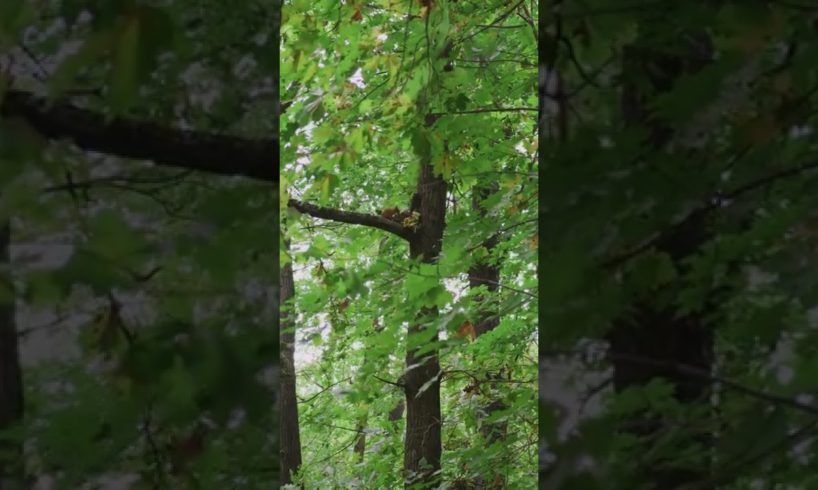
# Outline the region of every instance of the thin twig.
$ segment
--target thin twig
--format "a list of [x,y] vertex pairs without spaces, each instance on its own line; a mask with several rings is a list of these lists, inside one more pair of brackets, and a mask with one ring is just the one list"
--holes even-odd
[[152,411],[153,409],[152,402],[148,402],[146,412],[143,419],[142,430],[143,435],[147,443],[154,466],[154,477],[153,486],[154,490],[158,490],[164,487],[164,465],[162,459],[161,453],[153,436],[153,432],[151,428],[152,420]]

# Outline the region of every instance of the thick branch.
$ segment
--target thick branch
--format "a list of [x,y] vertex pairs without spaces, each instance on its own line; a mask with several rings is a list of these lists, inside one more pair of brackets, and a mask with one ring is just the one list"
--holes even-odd
[[0,115],[10,117],[21,117],[40,133],[51,139],[67,138],[83,149],[135,159],[151,160],[157,164],[225,175],[237,175],[272,182],[278,182],[277,163],[279,159],[279,148],[277,135],[269,139],[257,140],[221,134],[208,133],[164,127],[152,122],[115,118],[108,122],[103,114],[76,107],[68,103],[59,101],[49,105],[45,98],[21,91],[8,91],[0,104]]
[[394,234],[408,241],[412,238],[412,233],[410,229],[402,226],[398,223],[376,215],[340,210],[333,208],[323,207],[293,199],[289,199],[288,206],[302,213],[315,217],[345,223],[362,225],[380,229]]

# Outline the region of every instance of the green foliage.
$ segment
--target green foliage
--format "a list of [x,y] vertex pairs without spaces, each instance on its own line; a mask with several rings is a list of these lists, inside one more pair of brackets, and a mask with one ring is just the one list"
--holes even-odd
[[[794,2],[620,2],[592,0],[547,4],[546,64],[560,75],[568,97],[568,133],[557,134],[557,111],[548,111],[542,147],[541,230],[543,234],[540,301],[544,329],[539,341],[544,371],[568,372],[561,382],[551,381],[540,392],[541,470],[549,488],[641,488],[664,469],[695,471],[702,481],[684,488],[800,487],[814,470],[814,429],[816,265],[814,146],[816,66],[808,58],[815,55],[818,40],[808,7]],[[678,403],[669,384],[657,380],[620,390],[612,389],[611,371],[603,355],[612,328],[635,311],[635,304],[704,318],[715,337],[712,373],[697,373],[689,383],[713,385],[716,394],[704,401]],[[649,58],[663,58],[667,72],[677,70],[667,57],[690,51],[688,33],[706,33],[714,51],[713,59],[694,72],[679,73],[655,87],[652,82],[664,69]],[[640,322],[644,330],[627,333],[635,351],[658,356],[674,354],[667,349],[674,341],[663,323]],[[626,118],[622,87],[635,85],[647,114]],[[668,250],[689,247],[697,230],[704,230],[704,242],[678,261]],[[654,421],[654,438],[627,424]],[[712,436],[712,449],[706,438],[684,437],[684,431]],[[645,333],[662,345],[639,345]],[[630,66],[622,60],[637,53],[644,57]],[[668,332],[666,340],[654,332]]]
[[[14,435],[24,442],[27,473],[52,477],[56,489],[93,487],[110,475],[135,479],[132,488],[269,488],[279,475],[275,372],[279,357],[275,291],[278,281],[278,190],[267,183],[192,172],[81,151],[69,141],[47,141],[22,119],[4,117],[0,123],[0,219],[12,218],[12,269],[18,297],[18,321],[24,361],[26,410],[24,424]],[[268,138],[274,127],[274,93],[264,85],[275,74],[272,2],[249,2],[240,9],[222,2],[177,0],[164,2],[56,0],[39,2],[0,2],[0,50],[13,50],[14,80],[4,88],[50,94],[50,102],[66,103],[98,113],[103,119],[138,120],[169,128],[188,127],[196,131]],[[40,326],[42,316],[56,320]]]
[[[291,103],[281,119],[283,194],[331,208],[374,215],[384,208],[408,209],[417,184],[420,162],[428,161],[447,182],[450,194],[441,256],[435,265],[411,262],[407,243],[378,229],[317,219],[306,214],[286,215],[295,272],[296,363],[303,464],[301,477],[309,489],[319,483],[329,488],[396,488],[402,486],[404,413],[392,422],[389,416],[405,393],[397,385],[405,368],[405,350],[417,349],[417,355],[438,351],[442,366],[443,470],[445,480],[453,484],[500,472],[510,488],[533,488],[536,433],[535,395],[536,289],[536,135],[532,132],[536,101],[536,43],[530,24],[508,13],[512,6],[499,0],[480,4],[440,0],[427,14],[418,1],[348,2],[294,0],[284,4],[282,31],[282,102]],[[481,434],[477,411],[495,397],[507,404],[490,421],[508,423],[508,437],[490,445]],[[470,267],[480,261],[500,266],[500,286],[470,290],[466,276]],[[469,332],[484,310],[497,312],[501,322],[496,329],[472,342]],[[497,184],[498,188],[484,203],[487,219],[472,208],[472,189]],[[536,25],[537,5],[525,1],[514,8]],[[366,432],[366,449],[362,456],[353,452],[359,429]],[[501,381],[474,386],[486,373],[502,373]],[[499,244],[489,252],[482,242],[499,231]],[[408,326],[421,321],[424,327],[408,335]],[[420,321],[418,311],[428,312]]]

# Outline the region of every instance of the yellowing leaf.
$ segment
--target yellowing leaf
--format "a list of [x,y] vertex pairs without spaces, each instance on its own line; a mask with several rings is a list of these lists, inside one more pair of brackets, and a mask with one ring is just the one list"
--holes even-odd
[[511,190],[515,188],[518,184],[520,179],[520,175],[516,175],[512,177],[507,179],[503,181],[503,187],[507,190]]

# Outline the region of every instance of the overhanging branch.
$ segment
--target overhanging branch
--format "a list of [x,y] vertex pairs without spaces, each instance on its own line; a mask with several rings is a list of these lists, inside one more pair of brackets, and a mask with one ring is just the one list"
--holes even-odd
[[380,229],[396,235],[408,241],[411,239],[412,234],[411,230],[402,226],[398,223],[387,219],[377,215],[341,210],[333,208],[323,207],[313,204],[293,199],[289,199],[288,206],[302,213],[318,218],[340,222],[367,226]]
[[115,118],[110,121],[102,114],[59,101],[49,105],[45,98],[26,92],[13,90],[6,93],[0,104],[0,115],[10,117],[20,117],[45,137],[51,139],[69,139],[82,149],[129,158],[149,160],[159,165],[178,167],[216,174],[242,176],[274,183],[278,182],[279,143],[277,135],[269,139],[250,139],[227,135],[170,128],[152,122]]

